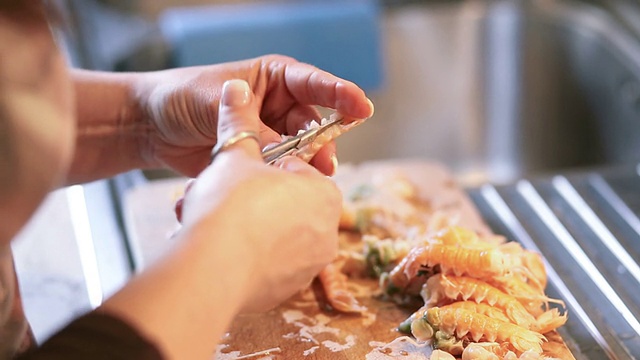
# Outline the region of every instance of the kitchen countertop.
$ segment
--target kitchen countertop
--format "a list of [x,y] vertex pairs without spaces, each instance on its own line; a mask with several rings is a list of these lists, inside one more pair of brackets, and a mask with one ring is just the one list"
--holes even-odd
[[38,210],[29,223],[14,240],[12,247],[25,311],[37,341],[41,342],[75,317],[95,307],[124,284],[132,272],[128,252],[114,214],[114,209],[107,181],[101,181],[79,186],[73,186],[52,192]]

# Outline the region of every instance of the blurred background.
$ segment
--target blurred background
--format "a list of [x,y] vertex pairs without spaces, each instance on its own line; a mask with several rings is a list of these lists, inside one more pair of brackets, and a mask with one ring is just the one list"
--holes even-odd
[[364,127],[340,140],[340,158],[344,163],[386,158],[429,158],[445,163],[465,182],[505,182],[527,174],[575,167],[636,161],[640,156],[640,129],[634,124],[640,110],[639,69],[637,3],[620,1],[597,3],[558,1],[376,1],[358,0],[336,1],[150,1],[93,1],[66,1],[72,26],[69,44],[76,66],[103,70],[138,71],[230,61],[272,53],[287,54],[356,82],[368,92],[376,106],[376,116]]
[[[578,169],[637,164],[640,157],[640,7],[636,1],[438,1],[368,0],[316,1],[130,0],[60,0],[68,26],[62,35],[73,66],[108,71],[144,71],[238,60],[273,53],[289,54],[361,85],[376,105],[376,115],[362,126],[338,139],[341,164],[384,159],[421,159],[437,161],[448,167],[463,186],[510,183],[522,177]],[[140,214],[127,207],[127,192],[164,181],[173,174],[163,171],[132,172],[110,180],[55,192],[15,247],[26,306],[37,337],[42,340],[77,313],[98,305],[103,298],[119,288],[140,266],[141,253],[154,251],[154,244],[141,244],[140,236],[132,233],[130,216],[153,225],[157,218],[152,214]],[[50,254],[59,254],[58,262],[53,263]],[[52,220],[56,222],[55,234],[50,232]],[[166,238],[168,234],[162,232],[153,235]]]

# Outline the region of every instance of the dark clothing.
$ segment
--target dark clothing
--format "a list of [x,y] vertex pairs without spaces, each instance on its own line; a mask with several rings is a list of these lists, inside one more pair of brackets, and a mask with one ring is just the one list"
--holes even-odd
[[122,320],[116,317],[96,312],[92,312],[77,319],[52,337],[39,347],[30,350],[15,359],[24,360],[46,359],[51,360],[59,359],[72,360],[89,359],[93,360],[112,359],[161,360],[163,358],[160,352],[151,342],[144,338],[134,329]]

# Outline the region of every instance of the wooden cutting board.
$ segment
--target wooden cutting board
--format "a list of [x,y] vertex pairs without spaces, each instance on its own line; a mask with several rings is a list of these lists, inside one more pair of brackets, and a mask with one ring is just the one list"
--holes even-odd
[[[357,279],[352,281],[353,290],[360,302],[369,309],[364,315],[341,314],[327,310],[317,283],[275,309],[265,313],[240,315],[235,319],[226,335],[219,342],[218,350],[213,358],[218,360],[239,359],[400,359],[428,359],[429,349],[415,344],[396,331],[398,324],[409,316],[414,309],[406,309],[380,299],[376,295],[378,288],[377,281],[372,279]],[[402,173],[418,186],[420,196],[434,210],[439,210],[456,219],[459,224],[482,233],[490,232],[470,200],[445,168],[435,163],[404,161],[369,162],[358,166],[342,166],[335,179],[340,188],[346,191],[359,183],[385,174]],[[172,232],[177,227],[172,212],[172,203],[185,180],[170,180],[135,189],[128,194],[126,201],[128,210],[127,226],[134,242],[134,255],[140,263],[147,264],[153,261],[171,245],[168,239],[166,244],[158,244],[157,239]],[[342,233],[343,241],[353,241],[354,234]]]

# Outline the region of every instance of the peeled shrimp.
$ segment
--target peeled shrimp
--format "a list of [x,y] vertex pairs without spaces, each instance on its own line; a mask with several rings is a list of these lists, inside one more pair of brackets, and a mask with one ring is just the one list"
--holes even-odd
[[327,300],[334,309],[341,312],[350,313],[361,313],[367,309],[359,303],[351,291],[347,287],[347,278],[334,263],[330,263],[319,273],[318,277],[326,294]]

